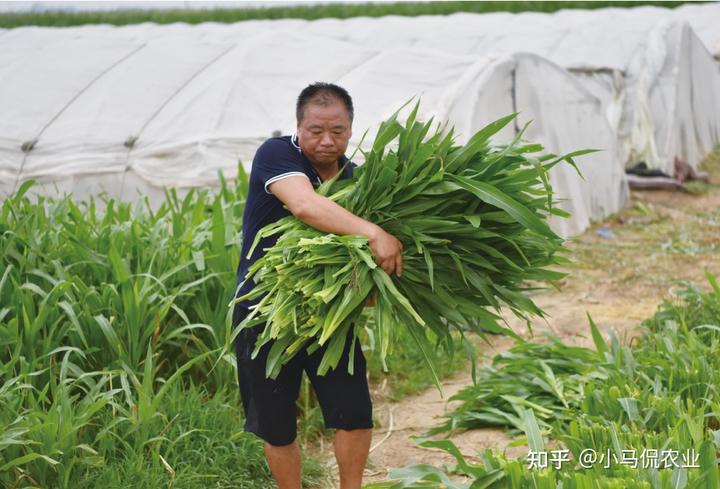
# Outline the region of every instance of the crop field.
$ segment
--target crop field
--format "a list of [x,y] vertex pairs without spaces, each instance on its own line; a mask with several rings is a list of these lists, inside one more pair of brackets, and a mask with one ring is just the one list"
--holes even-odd
[[[372,487],[537,487],[718,488],[717,451],[720,441],[718,378],[720,339],[720,288],[712,271],[720,264],[716,236],[720,224],[718,184],[697,187],[694,194],[635,192],[632,207],[570,241],[571,259],[554,289],[538,291],[531,296],[549,315],[519,342],[508,337],[490,338],[490,345],[474,344],[487,356],[479,359],[474,385],[466,359],[442,356],[436,368],[451,401],[440,400],[428,370],[416,368],[425,359],[411,335],[397,335],[391,351],[366,350],[376,406],[376,441],[366,476]],[[0,244],[4,256],[0,270],[0,455],[0,483],[4,487],[145,487],[269,487],[270,477],[258,439],[243,432],[226,304],[234,291],[241,219],[248,182],[242,169],[233,185],[224,182],[218,192],[192,191],[182,199],[168,191],[166,204],[153,211],[147,203],[98,202],[43,198],[33,203],[24,195],[31,182],[2,204]],[[307,487],[335,487],[335,470],[329,462],[329,439],[309,384],[304,384],[300,400],[300,442],[307,456],[303,481]],[[658,455],[692,458],[687,466],[632,467],[632,454]],[[596,459],[581,471],[571,463],[589,451],[609,457],[606,468]],[[717,181],[720,151],[704,163]],[[594,232],[599,227],[612,227],[615,238],[605,241]],[[456,350],[463,348],[460,336],[452,335]],[[555,463],[536,457],[555,453]],[[517,317],[513,326],[520,333],[525,328]]]
[[513,12],[533,11],[548,12],[571,8],[590,9],[610,7],[619,8],[643,5],[659,5],[670,9],[686,2],[678,1],[512,1],[482,2],[452,1],[432,1],[430,2],[418,2],[332,3],[302,6],[283,6],[267,8],[245,8],[190,10],[137,10],[86,12],[68,12],[58,11],[14,13],[10,12],[0,14],[0,28],[10,28],[28,25],[49,26],[68,26],[105,23],[115,25],[124,25],[145,22],[155,22],[161,24],[184,22],[192,24],[203,22],[216,22],[227,23],[251,20],[294,18],[310,20],[324,18],[347,18],[360,16],[377,17],[387,15],[415,16],[420,15],[446,15],[457,12],[468,12],[481,13],[502,11]]
[[[669,10],[689,1],[441,2],[286,4],[264,8],[187,9],[11,12],[0,4],[1,69],[0,138],[0,489],[263,489],[276,487],[262,439],[245,431],[235,338],[242,329],[257,328],[253,356],[267,346],[266,377],[274,377],[299,354],[320,352],[319,376],[338,367],[352,373],[361,344],[372,398],[374,429],[362,489],[720,489],[720,109],[720,41],[712,27],[719,3]],[[360,166],[329,179],[304,148],[302,96],[296,115],[284,112],[296,96],[293,86],[307,78],[335,80],[352,89],[358,110],[354,125],[378,129],[349,156]],[[246,240],[242,223],[283,213],[268,185],[299,172],[274,168],[258,206],[263,159],[256,145],[264,135],[292,132],[292,116],[298,116],[298,139],[283,138],[286,148],[319,181],[297,209],[317,208],[282,217]],[[307,375],[303,375],[296,404],[303,489],[341,488],[333,437]],[[632,190],[625,202],[629,166],[656,179],[681,190]],[[238,265],[244,244],[261,255],[248,266],[253,287],[239,294]],[[119,197],[147,190],[131,203],[99,194],[84,200],[50,191],[51,185],[87,195],[104,186]],[[232,320],[236,300],[259,301],[239,325]],[[523,15],[453,16],[453,12],[557,12],[564,9],[593,10]],[[402,260],[402,274],[390,272],[377,247],[393,248],[393,267]],[[338,109],[319,91],[320,111]],[[274,19],[334,19],[349,21],[270,22]],[[390,117],[389,106],[412,97]],[[510,114],[490,123],[501,106]],[[699,179],[679,185],[686,172]]]
[[[5,487],[126,487],[130,482],[137,487],[268,487],[270,477],[259,440],[242,431],[242,420],[227,305],[235,290],[242,215],[248,183],[240,165],[240,178],[231,186],[224,182],[219,192],[193,191],[180,200],[174,192],[167,193],[167,203],[154,211],[146,201],[133,206],[112,200],[76,202],[69,198],[32,201],[25,196],[33,182],[24,183],[14,197],[4,201],[0,215],[0,368],[2,372],[0,387],[0,486]],[[390,384],[389,398],[416,392],[433,382],[426,372],[413,369],[423,359],[407,335],[397,336],[393,349],[401,352],[388,361],[392,370],[383,369],[377,350],[368,352],[370,376],[378,383]],[[309,384],[305,383],[298,403],[301,415],[300,439],[305,447],[322,437],[321,416]],[[461,357],[440,359],[437,372],[441,378],[463,365]],[[312,458],[305,466],[305,481],[312,485],[325,470]]]
[[[234,223],[242,216],[243,180],[232,190],[227,187],[214,198],[200,191],[181,201],[169,195],[168,204],[156,212],[111,201],[100,214],[93,201],[78,204],[69,199],[32,202],[22,196],[29,184],[3,203],[0,223],[3,261],[0,282],[0,367],[2,371],[0,414],[0,485],[13,487],[127,487],[127,483],[148,488],[176,481],[184,487],[206,487],[209,476],[218,487],[230,487],[240,478],[249,487],[259,487],[269,474],[258,461],[261,453],[255,439],[238,435],[239,409],[222,387],[233,383],[232,369],[221,363],[213,370],[210,356],[222,343],[227,298],[234,285],[233,269],[238,253],[232,246]],[[198,467],[208,466],[210,457],[217,468],[212,476],[196,472]]]

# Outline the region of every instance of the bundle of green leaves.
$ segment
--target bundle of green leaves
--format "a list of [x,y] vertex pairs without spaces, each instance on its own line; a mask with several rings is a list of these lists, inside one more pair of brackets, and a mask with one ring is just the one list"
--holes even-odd
[[259,231],[254,246],[265,236],[282,233],[277,242],[250,268],[247,278],[254,277],[255,289],[239,299],[263,298],[238,328],[264,326],[254,352],[272,340],[266,371],[271,378],[303,347],[311,352],[327,344],[319,370],[320,375],[337,366],[347,341],[357,341],[365,301],[373,291],[378,291],[373,324],[374,339],[384,359],[397,327],[407,328],[427,362],[438,387],[434,352],[439,345],[452,354],[451,331],[518,335],[503,323],[499,310],[504,305],[522,318],[544,314],[525,293],[528,280],[555,280],[563,275],[546,267],[562,262],[562,240],[548,227],[549,214],[568,215],[556,207],[547,174],[551,167],[564,160],[575,166],[572,157],[593,151],[584,150],[562,156],[551,155],[531,156],[544,150],[541,145],[521,143],[521,131],[509,145],[490,145],[490,138],[514,119],[515,113],[502,118],[477,131],[464,145],[456,143],[453,131],[438,123],[432,135],[428,135],[434,123],[417,121],[417,103],[403,126],[396,113],[381,125],[370,150],[363,153],[366,162],[355,170],[352,179],[326,181],[317,191],[360,217],[377,224],[403,242],[403,276],[388,275],[375,262],[366,237],[351,235],[340,236],[321,232],[290,216]]

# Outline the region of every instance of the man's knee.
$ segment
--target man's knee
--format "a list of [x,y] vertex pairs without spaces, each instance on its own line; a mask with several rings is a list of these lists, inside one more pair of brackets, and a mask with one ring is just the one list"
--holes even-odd
[[294,451],[295,449],[299,449],[299,445],[297,444],[296,439],[294,439],[288,443],[280,444],[272,443],[266,440],[263,440],[263,444],[265,451],[286,452]]

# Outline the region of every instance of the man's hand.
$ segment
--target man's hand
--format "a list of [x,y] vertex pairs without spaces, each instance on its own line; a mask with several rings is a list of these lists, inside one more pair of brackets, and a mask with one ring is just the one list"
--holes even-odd
[[377,264],[389,275],[395,272],[398,277],[402,276],[403,260],[402,256],[403,246],[401,242],[392,235],[386,232],[381,227],[377,226],[374,232],[369,237],[369,245],[375,257]]

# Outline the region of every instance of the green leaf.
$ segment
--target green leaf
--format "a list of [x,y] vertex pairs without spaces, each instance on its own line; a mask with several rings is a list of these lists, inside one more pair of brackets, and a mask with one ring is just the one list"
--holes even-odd
[[128,282],[130,278],[130,271],[128,266],[124,260],[120,255],[114,245],[109,248],[108,257],[110,261],[116,278],[118,283],[122,284]]
[[528,441],[528,445],[531,450],[538,452],[544,450],[545,445],[533,410],[524,408],[518,406],[517,410],[518,410],[524,431]]
[[699,452],[699,461],[700,469],[702,470],[701,479],[704,483],[703,489],[717,489],[720,485],[720,476],[715,446],[711,441],[707,440],[701,444]]
[[0,467],[1,472],[9,471],[11,469],[15,467],[20,467],[23,465],[38,459],[41,459],[48,463],[52,465],[56,465],[60,462],[45,455],[40,454],[36,453],[29,453],[11,460],[4,465]]
[[587,313],[587,317],[590,324],[592,338],[595,345],[597,351],[602,354],[608,353],[608,349],[606,344],[597,326],[588,312]]
[[473,135],[465,146],[459,151],[447,162],[446,166],[447,172],[452,172],[463,166],[469,158],[473,156],[485,146],[489,138],[504,128],[511,121],[518,115],[514,113],[501,118],[489,124]]
[[451,174],[448,174],[448,178],[462,188],[472,193],[485,202],[495,206],[504,210],[517,221],[525,226],[546,237],[554,240],[559,239],[557,235],[549,229],[546,223],[541,220],[524,206],[494,187],[486,183]]
[[20,186],[14,197],[15,202],[20,202],[26,193],[31,187],[35,185],[36,181],[34,179],[30,179],[23,182]]

